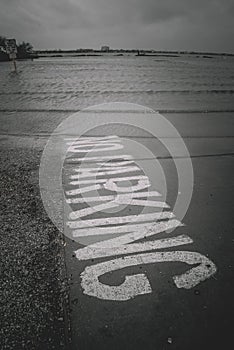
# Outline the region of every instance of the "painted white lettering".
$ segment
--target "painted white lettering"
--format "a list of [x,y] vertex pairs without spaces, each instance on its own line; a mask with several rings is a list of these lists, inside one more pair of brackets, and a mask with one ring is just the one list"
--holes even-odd
[[100,218],[94,219],[84,220],[72,221],[68,221],[67,223],[68,227],[73,228],[71,229],[80,228],[94,226],[105,226],[117,224],[131,223],[132,222],[161,220],[168,219],[175,217],[173,213],[169,211],[166,211],[162,212],[150,213],[138,215],[133,215],[117,217]]
[[152,290],[148,279],[145,274],[138,274],[125,277],[125,281],[120,286],[111,286],[104,284],[99,281],[99,277],[107,273],[132,266],[165,262],[181,262],[190,265],[200,264],[195,267],[180,275],[177,275],[173,277],[174,282],[178,288],[182,288],[189,289],[194,287],[201,282],[207,279],[216,272],[216,266],[206,257],[196,252],[182,251],[174,251],[172,252],[158,252],[141,254],[124,257],[104,262],[91,266],[87,266],[81,274],[81,284],[85,294],[106,300],[121,301],[128,300],[137,296],[152,293]]

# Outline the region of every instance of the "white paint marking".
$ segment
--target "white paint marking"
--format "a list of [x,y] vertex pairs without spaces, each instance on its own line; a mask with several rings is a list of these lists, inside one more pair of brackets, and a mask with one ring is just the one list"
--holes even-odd
[[[111,248],[116,247],[134,242],[138,240],[153,236],[171,229],[171,228],[175,228],[180,226],[184,226],[180,221],[176,220],[171,220],[167,221],[163,221],[155,223],[156,222],[153,223],[141,224],[142,228],[141,226],[138,230],[131,228],[134,226],[139,226],[137,225],[127,225],[126,228],[126,232],[130,232],[129,233],[122,235],[118,237],[112,238],[89,245],[89,247],[94,248],[103,248],[107,249]],[[127,227],[130,226],[129,228]]]
[[119,174],[124,173],[137,172],[142,170],[140,168],[136,166],[131,166],[133,167],[121,167],[114,169],[116,170],[100,171],[100,168],[95,168],[91,169],[87,168],[83,168],[78,170],[76,170],[80,172],[80,174],[72,175],[69,177],[72,179],[77,179],[89,177],[93,177]]
[[115,179],[108,179],[104,185],[104,187],[108,190],[118,192],[133,192],[137,191],[150,187],[150,182],[148,178],[148,176],[145,180],[142,176],[142,178],[138,180],[138,184],[134,186],[126,187],[118,186],[116,183]]
[[114,201],[115,202],[122,205],[128,205],[144,207],[152,207],[165,208],[169,208],[169,207],[165,202],[159,201],[154,201],[146,199],[138,199],[140,200],[133,199],[133,195],[132,197],[130,193],[130,197],[128,198],[124,198],[118,195]]
[[[93,202],[110,201],[115,200],[117,196],[117,195],[107,195],[105,196],[90,197],[84,198],[85,197],[79,198],[70,198],[66,199],[66,202],[70,204],[73,203]],[[136,198],[153,197],[155,196],[158,197],[162,195],[159,192],[155,191],[151,191],[147,192],[136,192],[131,194],[131,198]],[[122,195],[118,195],[118,198],[122,199],[130,195],[128,194],[120,194]],[[91,187],[86,187],[88,193],[88,189],[90,191],[94,190],[92,188],[96,186],[89,186]],[[72,195],[70,194],[75,192],[72,192],[77,190],[73,190],[71,191],[67,191],[66,194],[68,195]],[[96,185],[99,186],[100,186],[98,189],[102,188],[101,187],[101,185]],[[81,193],[82,192],[78,192],[77,194]],[[81,190],[83,189],[82,187]]]
[[128,160],[132,160],[133,158],[132,156],[128,155],[108,155],[106,156],[88,157],[67,158],[66,161],[73,162],[85,162],[83,163],[90,162],[96,162],[106,160],[111,160],[115,159],[122,160],[120,159]]
[[146,199],[139,199],[141,200],[134,199],[134,193],[126,195],[117,195],[113,201],[108,201],[107,203],[101,204],[95,206],[82,209],[75,211],[74,211],[69,215],[72,220],[90,215],[98,212],[103,211],[123,205],[130,205],[134,206],[147,207],[170,208],[169,207],[165,202],[159,201],[154,201]]
[[[118,182],[133,181],[137,180],[141,181],[142,180],[147,182],[148,184],[149,182],[149,181],[148,177],[143,175],[138,175],[140,176],[135,176],[123,177],[107,179],[94,179],[86,180],[74,181],[70,182],[70,184],[75,185],[86,184],[90,184],[92,183],[97,184],[102,183],[106,183],[110,180],[114,182]],[[112,190],[115,191],[117,190]],[[132,188],[131,186],[130,188]],[[145,188],[144,186],[143,188]]]
[[86,208],[71,212],[69,215],[70,219],[75,220],[86,216],[91,215],[98,212],[107,210],[113,208],[120,206],[118,205],[120,204],[115,201],[110,201],[112,202],[109,202],[91,207]]
[[[85,294],[106,300],[128,300],[138,295],[147,294],[152,292],[149,280],[145,274],[138,274],[131,276],[126,276],[125,282],[118,286],[109,286],[99,282],[99,277],[110,272],[132,266],[165,262],[182,262],[191,265],[200,264],[183,274],[174,276],[173,279],[177,287],[189,289],[208,278],[216,272],[216,266],[207,258],[199,253],[182,251],[164,252],[151,252],[144,254],[138,254],[143,252],[183,245],[193,243],[192,239],[186,235],[138,243],[131,243],[144,238],[152,236],[183,224],[177,220],[154,222],[143,222],[145,221],[169,219],[175,217],[173,212],[167,212],[94,219],[83,221],[75,221],[66,223],[71,228],[80,228],[73,231],[73,237],[81,237],[105,235],[112,235],[124,233],[124,235],[101,241],[80,249],[75,252],[78,260],[84,260],[137,253],[137,255],[131,255],[86,267],[81,276],[81,283]],[[131,166],[133,159],[130,155],[108,155],[108,156],[81,158],[69,158],[69,162],[90,162],[95,161],[99,163],[93,168],[74,169],[77,174],[69,176],[72,180],[77,179],[79,181],[71,181],[70,185],[94,184],[94,185],[65,192],[69,195],[76,195],[104,188],[111,191],[125,194],[85,198],[73,198],[67,199],[67,203],[100,202],[109,201],[106,203],[83,209],[70,213],[70,218],[74,220],[108,209],[124,204],[131,205],[170,208],[165,202],[147,200],[151,196],[161,196],[157,191],[134,193],[135,192],[150,187],[150,182],[147,176],[143,176],[120,178],[102,179],[80,180],[81,178],[103,176],[140,170],[139,166]],[[115,136],[97,138],[84,138],[66,143],[70,146],[68,151],[77,153],[110,151],[125,147],[120,144],[121,140]],[[138,184],[128,187],[118,186],[117,182],[137,180]],[[139,221],[142,223],[117,226],[109,226]],[[102,162],[100,161],[119,159],[119,162]]]
[[[93,171],[97,172],[101,170],[117,170],[114,168],[121,169],[131,169],[131,167],[121,166],[117,166],[118,163],[113,166],[114,165],[110,165],[107,163],[101,163],[99,164],[103,164],[106,166],[102,166],[91,168],[90,167],[84,168],[72,169],[77,173],[83,173],[85,171],[90,172],[88,171]],[[127,161],[127,165],[133,163],[133,161]],[[76,175],[78,174],[71,176],[71,178],[75,178],[79,177]],[[139,168],[138,166],[137,168]]]
[[70,141],[65,143],[68,145],[82,145],[84,144],[106,142],[111,141],[109,140],[116,142],[121,142],[121,140],[118,136],[112,135],[111,136],[99,137],[81,137],[77,139],[78,138],[64,138],[65,141]]
[[107,140],[115,138],[119,138],[119,136],[117,135],[109,135],[107,136],[80,136],[79,138],[75,137],[65,137],[64,140],[67,141],[71,141],[88,140],[94,140],[92,139],[99,140],[103,140],[107,139]]
[[213,275],[216,271],[216,266],[206,257],[196,252],[182,251],[174,251],[172,252],[158,252],[134,255],[120,258],[101,263],[91,266],[87,266],[81,274],[81,284],[84,291],[84,294],[106,300],[121,301],[128,300],[137,296],[151,293],[152,291],[149,281],[145,274],[138,274],[131,276],[126,276],[124,282],[118,286],[111,286],[103,284],[99,281],[99,277],[107,273],[132,266],[166,262],[182,262],[189,265],[198,264],[200,266],[194,267],[181,275],[177,275],[173,277],[174,282],[178,288],[191,289],[201,282],[204,281]]
[[117,247],[108,248],[102,247],[98,248],[93,245],[88,246],[84,248],[78,250],[75,252],[77,260],[86,260],[100,258],[105,258],[111,256],[124,255],[134,253],[139,253],[145,251],[161,249],[177,246],[189,244],[193,243],[193,240],[189,236],[185,235],[180,235],[180,236],[163,239],[159,239],[152,241],[141,243],[136,243],[124,245]]
[[69,216],[71,220],[75,220],[78,218],[84,217],[98,212],[107,210],[113,208],[120,207],[118,206],[124,205],[143,206],[147,207],[146,206],[162,208],[169,208],[169,206],[164,202],[157,201],[141,200],[135,200],[130,197],[130,198],[119,199],[118,195],[115,200],[102,204],[101,204],[95,206],[86,208],[71,212]]
[[[108,235],[112,235],[116,234],[125,233],[123,236],[111,239],[105,241],[105,247],[110,248],[124,244],[130,243],[137,240],[152,236],[157,234],[168,230],[174,228],[181,226],[185,226],[179,221],[174,219],[173,220],[157,222],[123,225],[119,226],[97,227],[88,228],[82,229],[78,229],[73,231],[73,237],[84,237],[89,236]],[[89,246],[92,247],[99,247],[99,246],[103,247],[104,242],[103,241],[99,242]],[[125,234],[130,233],[132,234]]]
[[[98,184],[96,185],[85,187],[83,187],[67,191],[66,192],[67,195],[71,195],[72,196],[80,194],[89,192],[98,190],[102,188],[102,185]],[[69,201],[68,199],[67,202],[68,203],[74,203],[72,201],[70,202]]]
[[[122,144],[112,143],[108,143],[102,142],[104,143],[99,142],[101,143],[92,143],[85,145],[78,145],[73,146],[73,145],[68,148],[67,152],[77,153],[98,152],[112,151],[122,149],[124,146]],[[84,149],[83,148],[83,147],[89,147]],[[107,147],[102,147],[105,146]]]
[[139,215],[135,215],[116,217],[103,218],[91,219],[87,220],[69,221],[67,223],[68,227],[72,228],[73,229],[77,228],[81,228],[93,226],[100,226],[116,224],[128,223],[132,222],[147,221],[160,220],[167,219],[175,217],[173,213],[168,211],[164,211],[166,212],[161,212],[151,213]]
[[[128,161],[112,162],[97,162],[97,166],[98,164],[100,168],[101,166],[103,171],[104,170],[103,167],[105,166],[111,169],[116,167],[129,165],[136,162],[133,161],[135,160],[126,160]],[[74,169],[75,171],[77,170],[75,169]]]

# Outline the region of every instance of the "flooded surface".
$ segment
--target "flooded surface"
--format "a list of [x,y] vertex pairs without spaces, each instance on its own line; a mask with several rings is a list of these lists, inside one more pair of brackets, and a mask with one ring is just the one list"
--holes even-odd
[[234,58],[230,57],[213,56],[212,58],[184,56],[176,57],[136,57],[132,56],[122,57],[104,57],[60,58],[43,58],[32,61],[24,61],[18,62],[18,74],[10,73],[12,68],[10,62],[0,63],[0,110],[43,110],[76,111],[88,106],[105,102],[123,101],[141,104],[156,110],[165,111],[229,111],[234,109]]
[[[2,233],[1,237],[3,269],[1,276],[3,313],[2,342],[0,347],[6,349],[94,349],[117,349],[120,343],[123,349],[220,349],[228,345],[234,322],[233,313],[233,202],[234,98],[234,58],[213,57],[111,57],[63,58],[45,58],[32,61],[17,62],[18,74],[11,73],[12,63],[0,63],[0,137],[2,212]],[[190,249],[213,261],[218,269],[215,275],[190,290],[178,288],[174,285],[172,277],[186,272],[188,267],[178,262],[165,262],[130,266],[101,276],[101,283],[114,287],[122,284],[126,276],[145,275],[150,282],[152,292],[127,301],[102,300],[84,293],[81,280],[87,266],[94,268],[101,260],[79,261],[74,252],[79,249],[78,243],[69,239],[64,241],[46,213],[40,197],[38,176],[42,151],[49,137],[58,125],[74,112],[95,104],[116,101],[133,102],[157,110],[175,126],[188,148],[194,168],[194,191],[189,209],[183,221],[186,225],[177,228],[177,237],[186,234],[193,242],[192,246],[181,247],[182,253]],[[168,204],[173,208],[173,197],[178,194],[177,178],[172,161],[165,152],[160,152],[159,143],[139,130],[115,123],[112,127],[113,135],[137,141],[159,155],[168,186]],[[100,129],[92,130],[93,136],[104,136],[110,134],[110,125],[106,125]],[[177,139],[172,139],[175,151],[177,146]],[[146,165],[150,164],[150,159],[143,159]],[[159,185],[159,175],[153,178]],[[173,238],[165,234],[161,239]],[[173,246],[166,256],[173,254]],[[131,254],[125,261],[130,261]],[[182,165],[185,160],[179,159]]]

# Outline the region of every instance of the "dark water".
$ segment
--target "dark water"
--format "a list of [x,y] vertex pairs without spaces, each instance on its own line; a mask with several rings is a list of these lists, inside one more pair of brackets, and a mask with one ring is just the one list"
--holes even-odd
[[119,101],[138,103],[152,108],[156,110],[173,111],[227,111],[234,110],[234,57],[215,57],[211,58],[183,56],[179,57],[130,57],[97,57],[75,58],[50,58],[18,62],[18,74],[10,73],[11,63],[0,63],[0,110],[7,110],[79,110],[85,107],[104,102]]

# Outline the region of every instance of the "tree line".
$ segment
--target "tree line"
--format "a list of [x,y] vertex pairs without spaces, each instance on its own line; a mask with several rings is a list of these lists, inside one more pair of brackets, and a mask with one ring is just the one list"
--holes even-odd
[[[20,59],[30,58],[34,58],[35,55],[33,53],[33,46],[29,43],[24,41],[18,44],[17,45],[17,58]],[[0,61],[8,61],[9,59],[9,57],[7,53],[6,52],[6,42],[5,44],[6,39],[4,36],[0,36]]]

